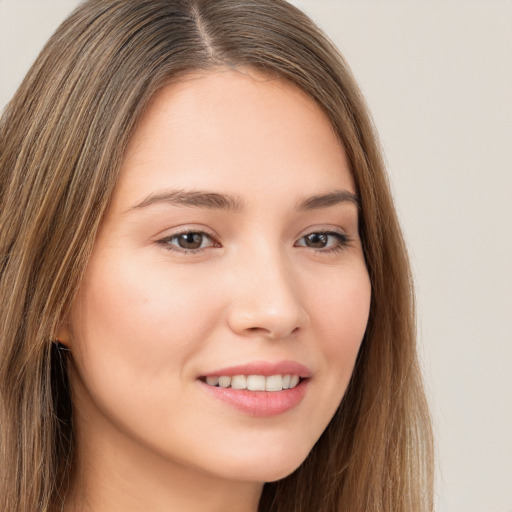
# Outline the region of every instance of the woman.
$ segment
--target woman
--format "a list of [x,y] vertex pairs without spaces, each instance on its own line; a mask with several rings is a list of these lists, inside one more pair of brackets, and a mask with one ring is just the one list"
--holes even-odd
[[291,5],[277,0],[214,1],[186,0],[90,0],[77,9],[50,40],[5,111],[0,127],[0,273],[1,503],[5,511],[224,510],[242,511],[431,510],[431,435],[415,350],[412,293],[406,253],[390,196],[376,138],[363,99],[343,59],[307,17]]

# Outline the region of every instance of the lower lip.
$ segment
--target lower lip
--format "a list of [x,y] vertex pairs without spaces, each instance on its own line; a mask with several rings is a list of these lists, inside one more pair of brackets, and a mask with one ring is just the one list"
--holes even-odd
[[309,380],[302,380],[295,388],[279,391],[258,391],[240,390],[229,388],[214,387],[200,381],[206,391],[210,393],[216,398],[251,416],[266,417],[278,416],[287,412],[298,406],[303,399],[306,393]]

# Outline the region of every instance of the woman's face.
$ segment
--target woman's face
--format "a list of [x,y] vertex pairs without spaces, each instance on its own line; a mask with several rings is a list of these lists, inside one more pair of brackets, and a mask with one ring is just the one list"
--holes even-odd
[[251,71],[239,72],[226,70],[192,75],[160,91],[150,104],[129,145],[112,202],[103,221],[78,295],[60,338],[70,346],[74,362],[71,374],[80,455],[97,458],[130,452],[134,465],[152,459],[174,466],[226,479],[263,482],[282,478],[299,466],[332,418],[346,389],[367,323],[371,290],[358,232],[358,207],[347,158],[325,115],[315,103],[293,85]]

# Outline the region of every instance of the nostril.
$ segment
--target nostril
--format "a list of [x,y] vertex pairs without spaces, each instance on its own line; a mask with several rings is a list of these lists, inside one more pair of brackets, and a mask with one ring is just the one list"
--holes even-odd
[[277,327],[274,328],[270,327],[267,328],[263,327],[250,327],[245,329],[246,333],[263,336],[274,340],[287,337],[296,334],[300,329],[300,325],[290,330],[285,329],[281,329]]
[[246,329],[246,333],[263,336],[271,339],[275,339],[279,337],[276,334],[273,330],[260,327],[251,327]]

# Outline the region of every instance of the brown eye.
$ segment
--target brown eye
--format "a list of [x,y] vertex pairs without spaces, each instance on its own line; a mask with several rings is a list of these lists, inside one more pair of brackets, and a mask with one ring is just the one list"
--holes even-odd
[[313,233],[304,237],[305,245],[308,247],[319,249],[323,248],[327,246],[328,242],[329,235],[325,233]]
[[177,236],[177,242],[180,247],[184,249],[191,250],[198,249],[202,247],[204,235],[200,233],[185,233]]
[[196,251],[212,247],[216,245],[211,236],[203,232],[189,231],[170,236],[158,241],[159,244],[164,245],[167,249],[179,252]]
[[296,242],[296,246],[309,248],[326,253],[344,249],[351,242],[347,235],[340,233],[331,231],[329,232],[314,232],[304,236]]

